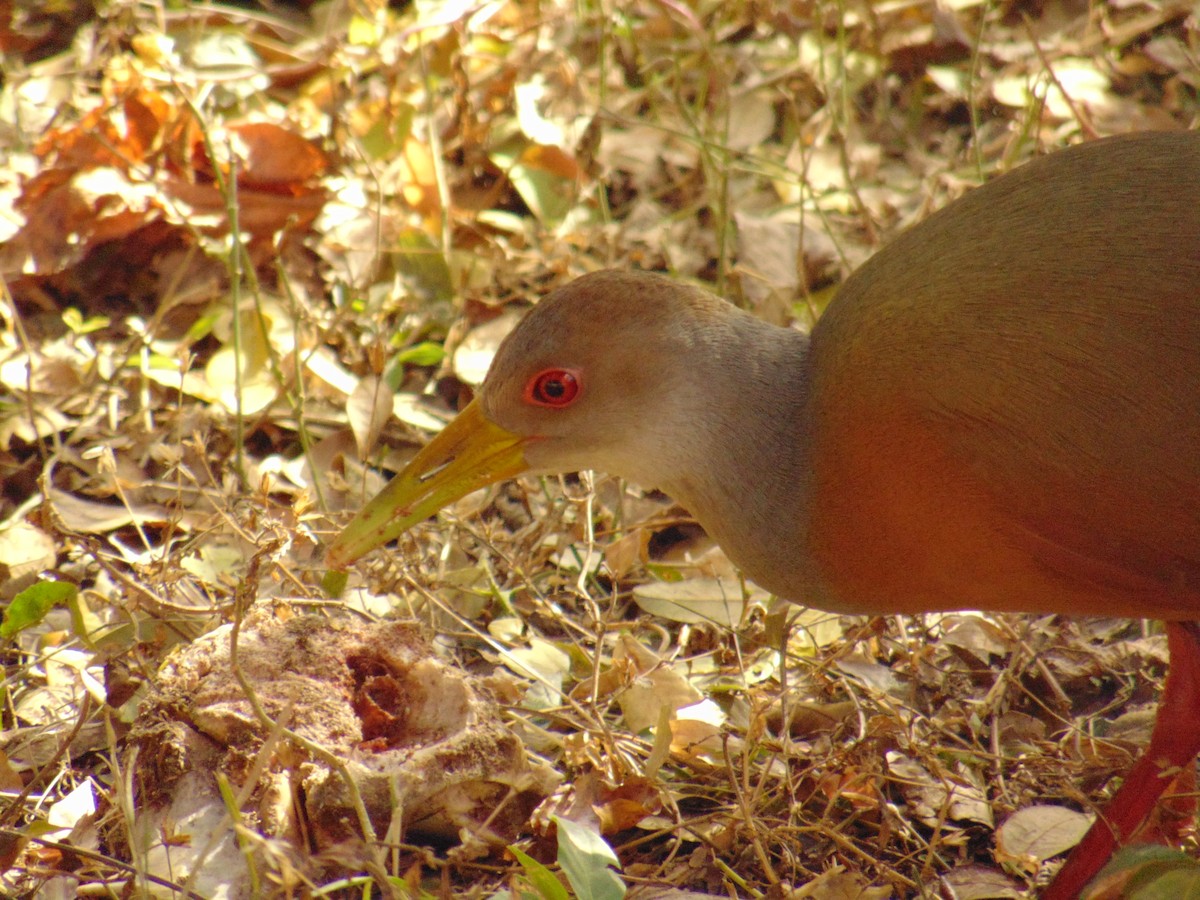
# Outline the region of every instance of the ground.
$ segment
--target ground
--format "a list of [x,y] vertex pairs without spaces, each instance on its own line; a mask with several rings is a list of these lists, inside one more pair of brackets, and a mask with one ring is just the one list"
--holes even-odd
[[[572,277],[607,266],[657,270],[701,284],[775,322],[808,329],[843,277],[903,227],[1034,155],[1105,134],[1193,126],[1200,117],[1200,24],[1190,3],[575,3],[149,4],[118,0],[0,8],[1,138],[0,557],[5,675],[0,767],[3,891],[14,896],[69,896],[108,887],[148,895],[345,896],[490,896],[501,889],[548,897],[568,879],[575,896],[615,896],[600,835],[630,892],[669,888],[726,896],[1015,898],[1037,890],[1143,744],[1166,662],[1164,638],[1148,623],[963,615],[866,620],[780,607],[746,587],[670,498],[607,478],[529,480],[480,493],[355,566],[338,596],[329,594],[321,546],[472,392],[501,336],[530,302]],[[355,754],[397,749],[410,704],[396,667],[347,652],[320,689],[350,710],[340,754],[303,732],[305,707],[266,690],[313,660],[294,639],[267,674],[235,651],[264,628],[386,619],[414,622],[429,656],[420,691],[468,691],[500,748],[519,738],[532,776],[509,756],[490,782],[478,755],[456,785],[457,831],[425,838],[354,793]],[[188,728],[204,733],[210,821],[171,819],[160,803],[186,765]],[[204,647],[206,671],[245,692],[220,710],[240,723],[234,732],[172,677]],[[239,842],[205,886],[169,852],[232,832]],[[327,828],[304,798],[318,768],[342,785],[347,819]],[[504,828],[463,825],[497,783],[525,798]],[[1194,844],[1194,816],[1153,822],[1150,835]]]

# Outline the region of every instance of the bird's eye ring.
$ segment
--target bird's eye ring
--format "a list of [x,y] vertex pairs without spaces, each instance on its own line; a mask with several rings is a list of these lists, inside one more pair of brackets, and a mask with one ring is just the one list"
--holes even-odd
[[571,370],[554,368],[541,371],[531,378],[527,385],[524,395],[526,402],[538,406],[557,409],[566,407],[575,401],[580,392],[580,380],[577,373]]

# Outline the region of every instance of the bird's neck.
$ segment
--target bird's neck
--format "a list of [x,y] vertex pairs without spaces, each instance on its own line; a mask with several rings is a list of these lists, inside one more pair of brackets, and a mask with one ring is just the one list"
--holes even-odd
[[689,420],[675,424],[689,439],[678,446],[672,468],[659,476],[659,486],[685,505],[737,566],[756,584],[789,600],[807,602],[815,585],[812,566],[806,559],[808,505],[806,501],[811,477],[805,407],[809,391],[807,371],[808,337],[793,330],[776,327],[740,314],[729,323],[737,338],[716,341],[697,357],[693,402],[679,405]]

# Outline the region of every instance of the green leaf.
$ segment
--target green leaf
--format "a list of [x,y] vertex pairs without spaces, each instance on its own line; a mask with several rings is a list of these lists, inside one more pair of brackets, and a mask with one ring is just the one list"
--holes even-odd
[[0,626],[0,637],[10,639],[21,631],[42,621],[47,613],[55,606],[72,598],[78,589],[72,583],[46,580],[34,585],[19,593],[8,606],[4,613],[3,622]]
[[336,598],[341,597],[345,590],[348,582],[348,573],[343,571],[331,570],[327,570],[321,581],[321,586],[324,593],[331,598]]
[[620,867],[620,862],[611,848],[598,833],[562,817],[554,816],[558,835],[558,860],[579,900],[621,900],[626,894],[625,885],[609,866]]
[[542,900],[570,900],[570,896],[567,890],[552,872],[539,862],[515,847],[509,845],[508,849],[522,866],[531,885],[538,893],[538,897]]
[[84,319],[81,312],[72,306],[63,311],[62,319],[65,325],[75,334],[81,336],[107,328],[111,321],[107,316],[97,316]]
[[1147,844],[1125,848],[1115,855],[1092,885],[1101,885],[1102,894],[1109,885],[1117,883],[1114,879],[1125,879],[1120,896],[1132,900],[1156,900],[1169,897],[1173,900],[1200,900],[1200,865],[1187,854],[1171,848]]
[[403,349],[396,355],[396,362],[420,366],[434,366],[440,364],[446,355],[443,345],[433,342],[426,341]]
[[418,298],[426,302],[450,302],[455,296],[453,280],[444,251],[420,228],[411,227],[403,229],[396,237],[392,249],[393,263],[398,273],[402,274],[406,286]]
[[554,227],[561,223],[575,207],[575,199],[578,189],[575,181],[533,163],[537,148],[518,138],[490,152],[490,156],[493,163],[504,172],[534,216],[545,226]]
[[402,103],[393,107],[389,116],[377,119],[360,140],[360,145],[371,160],[393,159],[402,152],[404,144],[411,134],[416,109],[411,104]]
[[92,611],[85,599],[76,592],[72,592],[66,599],[70,613],[74,632],[88,649],[97,650],[97,639],[104,633],[104,623],[101,618]]
[[1123,894],[1131,900],[1162,900],[1167,897],[1176,900],[1200,900],[1200,867],[1194,866],[1190,868],[1181,868],[1169,871]]

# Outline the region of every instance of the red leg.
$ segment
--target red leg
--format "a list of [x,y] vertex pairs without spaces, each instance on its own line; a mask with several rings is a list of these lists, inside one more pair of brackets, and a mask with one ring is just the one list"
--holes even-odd
[[1108,861],[1115,849],[1124,844],[1143,822],[1173,778],[1173,770],[1192,764],[1200,750],[1200,623],[1167,623],[1170,665],[1149,746],[1131,770],[1109,805],[1096,820],[1042,896],[1042,900],[1075,900],[1089,882]]

